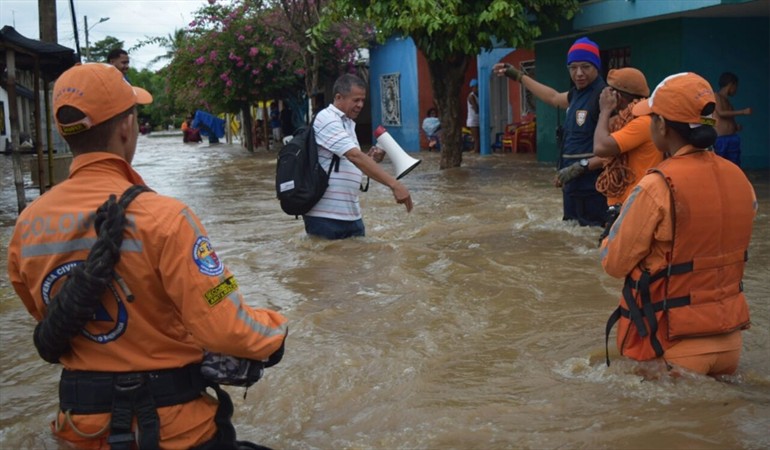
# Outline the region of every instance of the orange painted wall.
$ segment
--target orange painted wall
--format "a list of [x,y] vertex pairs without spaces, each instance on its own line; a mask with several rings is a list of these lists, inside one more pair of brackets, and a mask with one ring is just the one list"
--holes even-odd
[[[418,100],[420,110],[419,115],[421,124],[429,108],[436,107],[434,99],[427,62],[422,52],[418,48],[417,55],[417,59],[419,99]],[[470,88],[468,85],[471,79],[477,78],[477,62],[475,58],[471,58],[469,62],[460,96],[460,102],[462,106],[461,116],[460,116],[463,127],[466,122],[467,112],[465,107],[467,97],[470,92]],[[423,149],[427,148],[428,144],[427,138],[421,130],[420,135],[420,144]]]
[[[422,52],[418,48],[417,55],[418,85],[418,99],[420,123],[421,125],[429,108],[436,107],[432,89],[427,61]],[[428,141],[420,125],[420,148],[425,150],[428,146]]]
[[[512,122],[517,122],[521,120],[521,98],[520,94],[521,90],[520,84],[510,79],[508,80],[509,94],[509,102],[511,105],[513,117]],[[533,61],[535,58],[535,54],[533,50],[521,49],[517,49],[506,56],[500,61],[514,65],[514,67],[519,68],[522,61]]]

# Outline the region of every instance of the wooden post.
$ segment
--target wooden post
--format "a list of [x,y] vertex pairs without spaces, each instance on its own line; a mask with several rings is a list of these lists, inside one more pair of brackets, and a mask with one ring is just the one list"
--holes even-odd
[[225,135],[226,143],[228,144],[232,144],[232,136],[231,123],[232,117],[230,113],[225,113]]
[[46,121],[46,127],[47,149],[49,176],[49,185],[51,186],[55,185],[53,155],[54,149],[53,126],[51,118],[51,100],[49,90],[49,81],[45,75],[43,84],[44,88],[45,111]]
[[37,165],[39,185],[39,192],[41,196],[44,193],[46,189],[45,173],[42,146],[42,137],[41,118],[40,105],[41,101],[40,96],[40,59],[39,55],[35,55],[34,58],[35,62],[34,71],[34,97],[34,112],[35,134],[35,146],[37,157]]
[[[39,36],[41,41],[54,43],[58,43],[57,12],[56,2],[48,0],[38,0],[39,30]],[[45,107],[46,133],[48,173],[48,180],[49,186],[53,186],[55,182],[53,166],[53,153],[54,149],[53,136],[53,128],[51,118],[51,102],[49,89],[51,81],[48,76],[43,74],[43,92]],[[42,136],[38,135],[38,140],[42,142]]]
[[18,213],[21,213],[26,206],[26,200],[23,181],[22,162],[21,160],[19,134],[20,132],[16,91],[16,83],[15,78],[16,74],[15,61],[15,50],[12,48],[6,48],[7,87],[9,106],[9,117],[11,130],[12,144],[12,153],[14,180],[17,196]]

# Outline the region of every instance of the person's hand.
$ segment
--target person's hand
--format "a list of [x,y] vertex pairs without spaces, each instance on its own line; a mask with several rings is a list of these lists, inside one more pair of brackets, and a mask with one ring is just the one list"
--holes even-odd
[[376,146],[372,146],[368,152],[367,151],[367,155],[371,157],[375,162],[379,163],[383,161],[385,155],[385,151],[382,149]]
[[493,66],[493,72],[498,76],[504,75],[518,82],[520,82],[522,78],[526,73],[516,68],[512,65],[508,63],[498,63]]
[[743,110],[743,114],[746,115],[751,115],[752,113],[752,112],[751,108],[746,108]]
[[608,86],[603,89],[600,96],[599,105],[601,111],[613,111],[617,107],[618,103],[618,94],[616,90]]
[[557,176],[558,181],[562,186],[585,173],[586,169],[578,163],[573,163],[571,165],[561,169],[557,172]]
[[408,213],[413,209],[413,203],[410,194],[408,190],[404,185],[397,181],[395,185],[391,188],[395,199],[398,204],[404,204]]
[[510,64],[504,63],[495,63],[492,69],[493,73],[499,77],[504,76],[506,67],[506,66]]

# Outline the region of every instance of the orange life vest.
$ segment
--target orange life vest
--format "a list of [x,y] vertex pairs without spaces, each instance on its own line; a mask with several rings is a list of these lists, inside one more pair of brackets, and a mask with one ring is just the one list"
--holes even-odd
[[666,350],[681,339],[721,334],[748,328],[750,324],[748,307],[743,291],[742,280],[752,228],[754,194],[750,184],[738,166],[709,152],[697,152],[666,160],[650,172],[662,176],[669,188],[674,235],[672,251],[667,255],[668,266],[654,274],[638,266],[626,277],[619,306],[607,322],[606,341],[614,324],[619,321],[617,343],[621,354],[640,361],[661,357]]

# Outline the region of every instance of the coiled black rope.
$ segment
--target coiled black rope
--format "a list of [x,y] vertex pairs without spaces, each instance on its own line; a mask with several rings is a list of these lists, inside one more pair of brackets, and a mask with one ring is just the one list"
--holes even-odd
[[97,209],[94,223],[97,234],[97,239],[85,262],[74,268],[59,292],[48,305],[47,314],[34,330],[34,344],[40,356],[49,363],[59,363],[60,358],[71,350],[71,340],[82,331],[88,321],[92,319],[105,291],[114,278],[114,268],[120,259],[120,249],[123,239],[123,231],[127,222],[125,212],[129,204],[141,193],[151,191],[147,186],[133,185],[122,194],[118,201],[114,194]]

